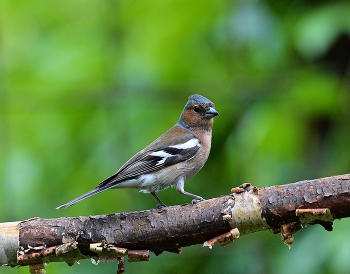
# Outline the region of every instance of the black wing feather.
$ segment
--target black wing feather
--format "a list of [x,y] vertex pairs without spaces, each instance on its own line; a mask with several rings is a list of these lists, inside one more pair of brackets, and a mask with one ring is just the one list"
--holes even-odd
[[[199,140],[191,134],[191,138],[186,138],[189,140],[194,139],[194,138],[198,140],[198,145],[185,149],[174,147],[175,145],[168,146],[160,148],[158,146],[157,150],[143,150],[138,153],[127,162],[118,172],[101,182],[96,188],[104,186],[108,184],[117,184],[126,180],[136,178],[141,175],[148,174],[162,169],[180,162],[188,160],[194,157],[198,152],[201,146]],[[162,163],[161,161],[165,158],[157,155],[152,155],[152,153],[161,152],[161,151],[174,156],[168,156]]]

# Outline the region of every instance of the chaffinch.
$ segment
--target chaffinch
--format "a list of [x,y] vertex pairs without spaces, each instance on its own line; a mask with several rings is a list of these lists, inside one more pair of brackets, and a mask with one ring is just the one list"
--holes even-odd
[[213,118],[219,114],[215,109],[214,104],[206,98],[200,95],[195,94],[190,97],[183,110],[177,123],[166,132],[145,148],[139,152],[126,162],[115,174],[101,182],[96,188],[69,202],[58,207],[56,209],[66,208],[82,200],[109,189],[118,188],[136,188],[145,193],[151,193],[157,200],[161,206],[166,206],[155,193],[170,186],[176,186],[176,190],[197,200],[205,200],[201,197],[191,193],[184,191],[184,182],[198,172],[203,166],[207,160],[210,151],[212,134]]

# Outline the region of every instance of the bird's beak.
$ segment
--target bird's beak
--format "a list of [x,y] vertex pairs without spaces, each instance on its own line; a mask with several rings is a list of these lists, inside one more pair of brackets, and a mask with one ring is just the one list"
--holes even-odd
[[204,116],[206,118],[211,118],[216,116],[220,114],[213,108],[211,106],[210,108],[206,110],[206,112]]

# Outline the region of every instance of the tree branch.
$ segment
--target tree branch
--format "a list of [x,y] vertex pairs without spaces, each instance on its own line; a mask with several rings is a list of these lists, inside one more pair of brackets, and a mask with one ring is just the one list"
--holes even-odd
[[36,218],[19,222],[5,223],[0,224],[0,263],[8,266],[31,265],[32,268],[37,265],[44,267],[45,263],[52,262],[64,261],[71,265],[78,260],[89,258],[101,261],[121,261],[121,257],[128,255],[129,261],[148,260],[148,249],[158,255],[164,251],[180,253],[182,247],[198,244],[203,244],[210,247],[216,243],[225,245],[241,235],[268,229],[275,233],[281,233],[283,241],[289,245],[293,242],[293,234],[307,224],[321,224],[326,230],[331,231],[333,220],[350,216],[350,173],[321,179],[303,181],[291,184],[261,188],[257,188],[248,184],[232,189],[233,194],[192,204],[135,212],[83,217],[50,219]]

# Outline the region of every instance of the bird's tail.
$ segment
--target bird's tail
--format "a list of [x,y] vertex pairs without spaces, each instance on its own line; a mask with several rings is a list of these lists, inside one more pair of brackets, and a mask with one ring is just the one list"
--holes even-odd
[[76,198],[71,201],[56,208],[57,209],[68,208],[66,207],[72,206],[72,205],[85,199],[95,195],[108,189],[112,188],[114,187],[110,185],[106,185],[104,186],[99,186],[92,190]]

